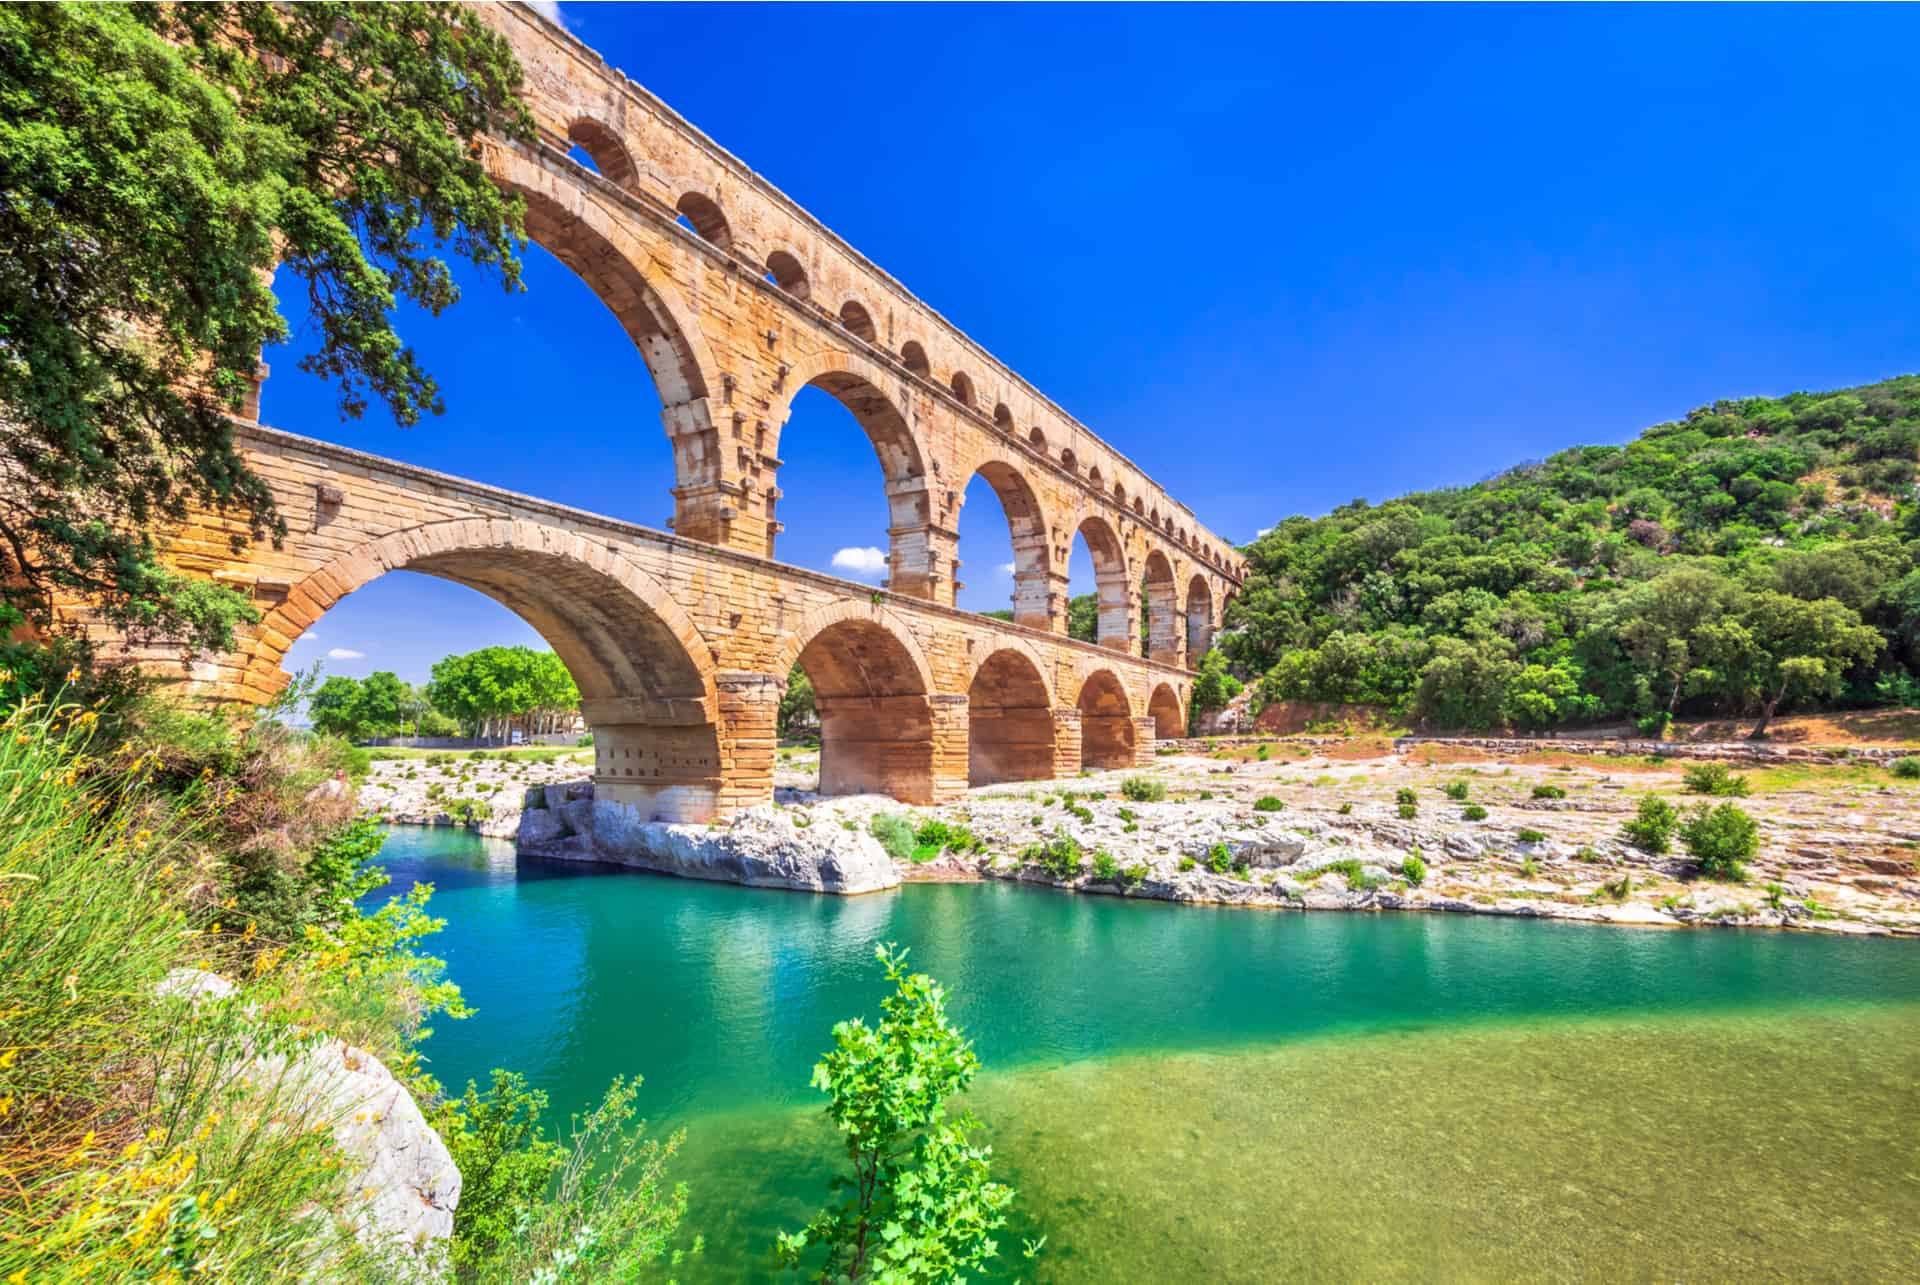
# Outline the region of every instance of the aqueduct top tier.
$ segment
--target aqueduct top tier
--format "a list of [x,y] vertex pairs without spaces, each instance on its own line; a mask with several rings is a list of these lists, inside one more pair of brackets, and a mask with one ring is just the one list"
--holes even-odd
[[[1015,615],[1020,624],[1064,632],[1069,556],[1076,533],[1086,540],[1099,583],[1102,643],[1131,650],[1143,590],[1149,602],[1151,654],[1177,663],[1194,657],[1245,571],[1237,553],[1131,463],[737,159],[558,26],[518,3],[484,6],[485,17],[507,35],[525,71],[524,92],[541,132],[535,147],[495,147],[489,161],[498,180],[525,194],[528,234],[580,273],[633,337],[657,382],[676,465],[674,530],[685,537],[772,558],[779,533],[779,439],[795,393],[811,384],[847,405],[873,443],[884,473],[890,516],[889,588],[951,606],[959,586],[958,517],[971,478],[986,477],[1008,514],[1015,553]],[[568,158],[575,144],[594,160],[591,169]]]

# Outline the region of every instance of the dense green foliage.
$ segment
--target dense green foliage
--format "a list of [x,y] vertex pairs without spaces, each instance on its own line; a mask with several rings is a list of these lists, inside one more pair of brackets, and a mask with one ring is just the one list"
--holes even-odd
[[316,346],[302,367],[340,385],[342,413],[356,417],[376,397],[403,425],[441,407],[436,387],[391,324],[401,300],[437,313],[458,298],[443,250],[517,283],[521,204],[488,178],[476,141],[483,135],[530,138],[533,124],[517,96],[520,72],[504,39],[458,4],[206,4],[25,5],[0,7],[0,477],[0,636],[23,618],[45,626],[58,594],[86,596],[118,624],[222,648],[254,609],[236,592],[169,572],[155,558],[154,529],[199,505],[226,507],[254,539],[283,530],[267,489],[235,452],[228,417],[242,408],[263,347],[288,336],[273,294],[274,277],[303,291]]
[[800,1232],[780,1235],[777,1252],[788,1265],[807,1269],[812,1279],[837,1282],[883,1281],[906,1285],[966,1279],[998,1254],[994,1233],[1005,1224],[1014,1191],[991,1177],[991,1149],[971,1140],[979,1125],[968,1113],[949,1119],[945,1100],[969,1087],[980,1066],[971,1044],[946,1015],[944,989],[928,975],[906,971],[907,951],[883,944],[875,952],[894,991],[881,1001],[882,1019],[872,1027],[859,1017],[838,1023],[833,1030],[834,1046],[814,1068],[812,1083],[828,1095],[827,1114],[842,1135],[852,1174],[833,1181],[846,1198],[821,1212]]
[[462,724],[449,715],[433,707],[427,692],[408,684],[389,671],[377,671],[362,681],[334,674],[319,682],[307,701],[308,716],[316,731],[352,740],[401,735],[435,737],[459,736]]
[[471,653],[448,656],[435,663],[425,695],[432,707],[456,721],[470,735],[503,735],[516,726],[528,734],[554,730],[578,710],[580,695],[569,671],[554,653],[518,645],[487,647]]
[[777,732],[783,739],[817,726],[818,720],[814,688],[804,670],[796,663],[790,669],[777,711]]
[[1677,712],[1750,714],[1759,734],[1779,708],[1828,702],[1911,704],[1920,691],[1920,507],[1913,488],[1920,449],[1920,375],[1841,392],[1718,402],[1617,446],[1576,447],[1470,487],[1415,494],[1376,507],[1358,500],[1322,518],[1290,517],[1248,548],[1249,583],[1230,606],[1219,645],[1240,673],[1260,676],[1262,699],[1309,699],[1379,705],[1436,727],[1534,727],[1629,716],[1656,732]]
[[1759,835],[1757,822],[1736,804],[1727,802],[1711,807],[1702,805],[1689,815],[1679,830],[1683,846],[1699,863],[1704,874],[1712,879],[1743,880],[1745,864],[1758,852]]

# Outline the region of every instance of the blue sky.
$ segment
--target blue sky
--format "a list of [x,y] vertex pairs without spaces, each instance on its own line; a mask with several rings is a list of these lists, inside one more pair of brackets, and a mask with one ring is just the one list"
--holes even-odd
[[[1284,515],[1478,478],[1574,443],[1615,441],[1716,397],[1838,386],[1920,369],[1920,106],[1912,92],[1920,9],[1889,7],[688,6],[562,6],[571,29],[804,205],[1165,484],[1225,538],[1243,542]],[[403,317],[403,331],[444,386],[446,415],[406,431],[378,416],[343,425],[329,390],[295,370],[303,335],[269,359],[263,417],[271,424],[659,527],[670,512],[671,457],[647,370],[613,319],[557,260],[530,246],[523,295],[470,279],[465,299],[442,318]],[[385,667],[418,681],[443,653],[536,636],[479,594],[419,576],[394,574],[341,602],[288,659],[354,675]],[[830,570],[837,550],[886,545],[878,465],[854,422],[824,392],[805,392],[783,438],[781,559]],[[962,512],[963,606],[1006,606],[1010,545],[993,492],[976,480]],[[1076,547],[1075,592],[1091,589],[1091,565]]]

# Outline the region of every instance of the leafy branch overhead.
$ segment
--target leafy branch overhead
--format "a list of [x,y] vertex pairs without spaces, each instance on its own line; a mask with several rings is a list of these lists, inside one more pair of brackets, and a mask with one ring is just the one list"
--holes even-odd
[[445,255],[457,255],[518,288],[521,205],[486,176],[481,137],[529,138],[533,125],[517,94],[520,72],[504,40],[459,4],[10,5],[0,10],[0,478],[0,625],[48,622],[56,595],[87,596],[120,625],[221,648],[252,609],[238,594],[177,575],[159,564],[150,532],[200,504],[229,512],[233,539],[275,537],[284,528],[267,489],[236,452],[228,418],[244,409],[263,346],[288,338],[273,284],[304,291],[315,336],[303,367],[339,385],[341,414],[358,418],[376,401],[402,425],[442,408],[437,387],[392,325],[402,301],[438,313],[459,297]]

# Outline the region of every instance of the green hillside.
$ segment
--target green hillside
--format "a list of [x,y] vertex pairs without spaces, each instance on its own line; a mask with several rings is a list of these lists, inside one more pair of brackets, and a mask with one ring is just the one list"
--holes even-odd
[[1913,704],[1920,695],[1920,506],[1914,484],[1920,449],[1920,375],[1840,391],[1722,401],[1653,427],[1625,446],[1576,447],[1472,486],[1408,495],[1376,507],[1357,501],[1320,518],[1290,517],[1249,547],[1250,581],[1230,607],[1220,646],[1241,673],[1260,678],[1260,697],[1380,704],[1418,722],[1455,728],[1540,727],[1630,716],[1652,731],[1674,713],[1753,714],[1759,731],[1775,711],[1826,704]]

